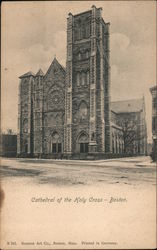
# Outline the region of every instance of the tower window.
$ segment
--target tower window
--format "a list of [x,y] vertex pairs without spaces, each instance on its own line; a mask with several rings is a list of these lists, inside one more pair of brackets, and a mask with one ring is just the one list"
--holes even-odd
[[81,85],[85,85],[85,78],[86,76],[84,72],[82,72],[81,77]]
[[88,115],[88,111],[87,104],[83,101],[82,101],[79,108],[79,118],[80,122],[87,120]]
[[87,71],[87,85],[89,85],[89,71]]
[[77,85],[78,86],[80,86],[80,73],[77,73],[76,79]]
[[87,39],[90,35],[90,25],[89,23],[86,27],[86,37]]
[[78,40],[82,39],[81,38],[81,28],[79,26],[78,31]]
[[89,51],[86,51],[86,58],[89,58]]
[[40,100],[38,98],[36,101],[36,108],[39,108],[40,106]]
[[78,56],[78,60],[81,60],[81,53],[79,53]]
[[81,33],[81,38],[85,38],[86,32],[85,27],[86,26],[82,25],[82,33],[81,31],[82,35]]

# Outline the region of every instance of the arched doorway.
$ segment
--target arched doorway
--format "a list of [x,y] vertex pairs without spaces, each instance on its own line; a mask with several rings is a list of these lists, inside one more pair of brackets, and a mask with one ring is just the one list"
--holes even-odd
[[62,153],[62,146],[61,139],[58,133],[56,132],[55,131],[52,135],[51,142],[51,151],[53,154]]
[[80,153],[88,153],[89,138],[87,133],[83,132],[79,135],[78,140],[79,145]]

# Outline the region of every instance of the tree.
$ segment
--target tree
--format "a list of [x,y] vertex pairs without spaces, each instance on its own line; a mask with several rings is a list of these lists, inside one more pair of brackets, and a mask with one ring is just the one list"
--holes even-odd
[[137,153],[140,141],[144,138],[144,132],[143,134],[140,128],[140,124],[138,124],[138,121],[139,120],[130,118],[124,117],[119,121],[119,124],[122,130],[122,136],[124,144],[124,153]]

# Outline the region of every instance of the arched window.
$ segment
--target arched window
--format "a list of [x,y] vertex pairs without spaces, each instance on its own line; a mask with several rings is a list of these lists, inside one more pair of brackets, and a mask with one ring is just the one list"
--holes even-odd
[[26,132],[24,133],[28,132],[28,119],[26,117],[23,121],[23,132]]
[[76,76],[77,87],[78,86],[80,86],[80,73],[78,72]]
[[121,153],[121,142],[119,140],[119,153]]
[[86,120],[88,115],[88,111],[87,104],[83,101],[82,101],[79,107],[79,118],[80,122],[85,121]]
[[39,94],[36,94],[36,108],[39,108],[40,106],[40,99]]
[[24,108],[25,113],[28,109],[28,106],[25,102],[24,107]]
[[118,135],[116,140],[117,144],[117,152],[119,155],[119,142]]
[[112,153],[115,153],[115,142],[114,133],[112,133]]
[[52,135],[52,153],[61,153],[62,151],[61,140],[57,132],[54,132]]
[[57,125],[59,121],[59,114],[57,113],[55,117],[56,123]]
[[48,124],[48,118],[46,116],[44,119],[44,125],[47,126]]
[[78,27],[78,36],[77,37],[79,41],[81,38],[81,27]]
[[117,137],[115,137],[116,147],[115,149],[117,150],[115,150],[117,155],[118,151],[118,146],[117,141]]
[[124,153],[124,143],[122,141],[122,153]]
[[81,31],[82,35],[81,33],[81,39],[84,39],[86,36],[86,32],[85,25],[83,23]]
[[85,76],[86,78],[85,72],[82,72],[81,75],[81,85],[84,86],[86,81],[85,80]]
[[81,38],[81,19],[79,18],[77,25],[76,33],[77,32],[78,32],[77,35],[77,40],[80,40]]
[[81,60],[81,53],[79,51],[78,56],[78,60]]
[[115,150],[114,149],[114,139],[112,139],[112,152],[113,154]]
[[87,39],[90,35],[90,26],[89,22],[86,26],[86,37]]
[[89,85],[89,71],[87,71],[87,75],[86,79],[87,81],[87,85]]
[[89,58],[89,51],[86,51],[86,58]]
[[88,153],[88,143],[89,139],[88,135],[84,132],[82,132],[79,137],[78,140],[79,145],[80,143],[80,153]]

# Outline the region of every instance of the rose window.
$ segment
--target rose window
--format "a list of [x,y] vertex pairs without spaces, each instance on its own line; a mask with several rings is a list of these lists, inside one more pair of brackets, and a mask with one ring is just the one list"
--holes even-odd
[[61,101],[59,96],[58,95],[54,95],[56,96],[53,96],[53,100],[52,100],[54,104],[57,104],[61,102],[59,101]]
[[54,91],[50,93],[48,97],[48,104],[49,108],[54,109],[54,108],[62,106],[63,102],[62,103],[63,97],[63,96],[61,92],[62,91]]

